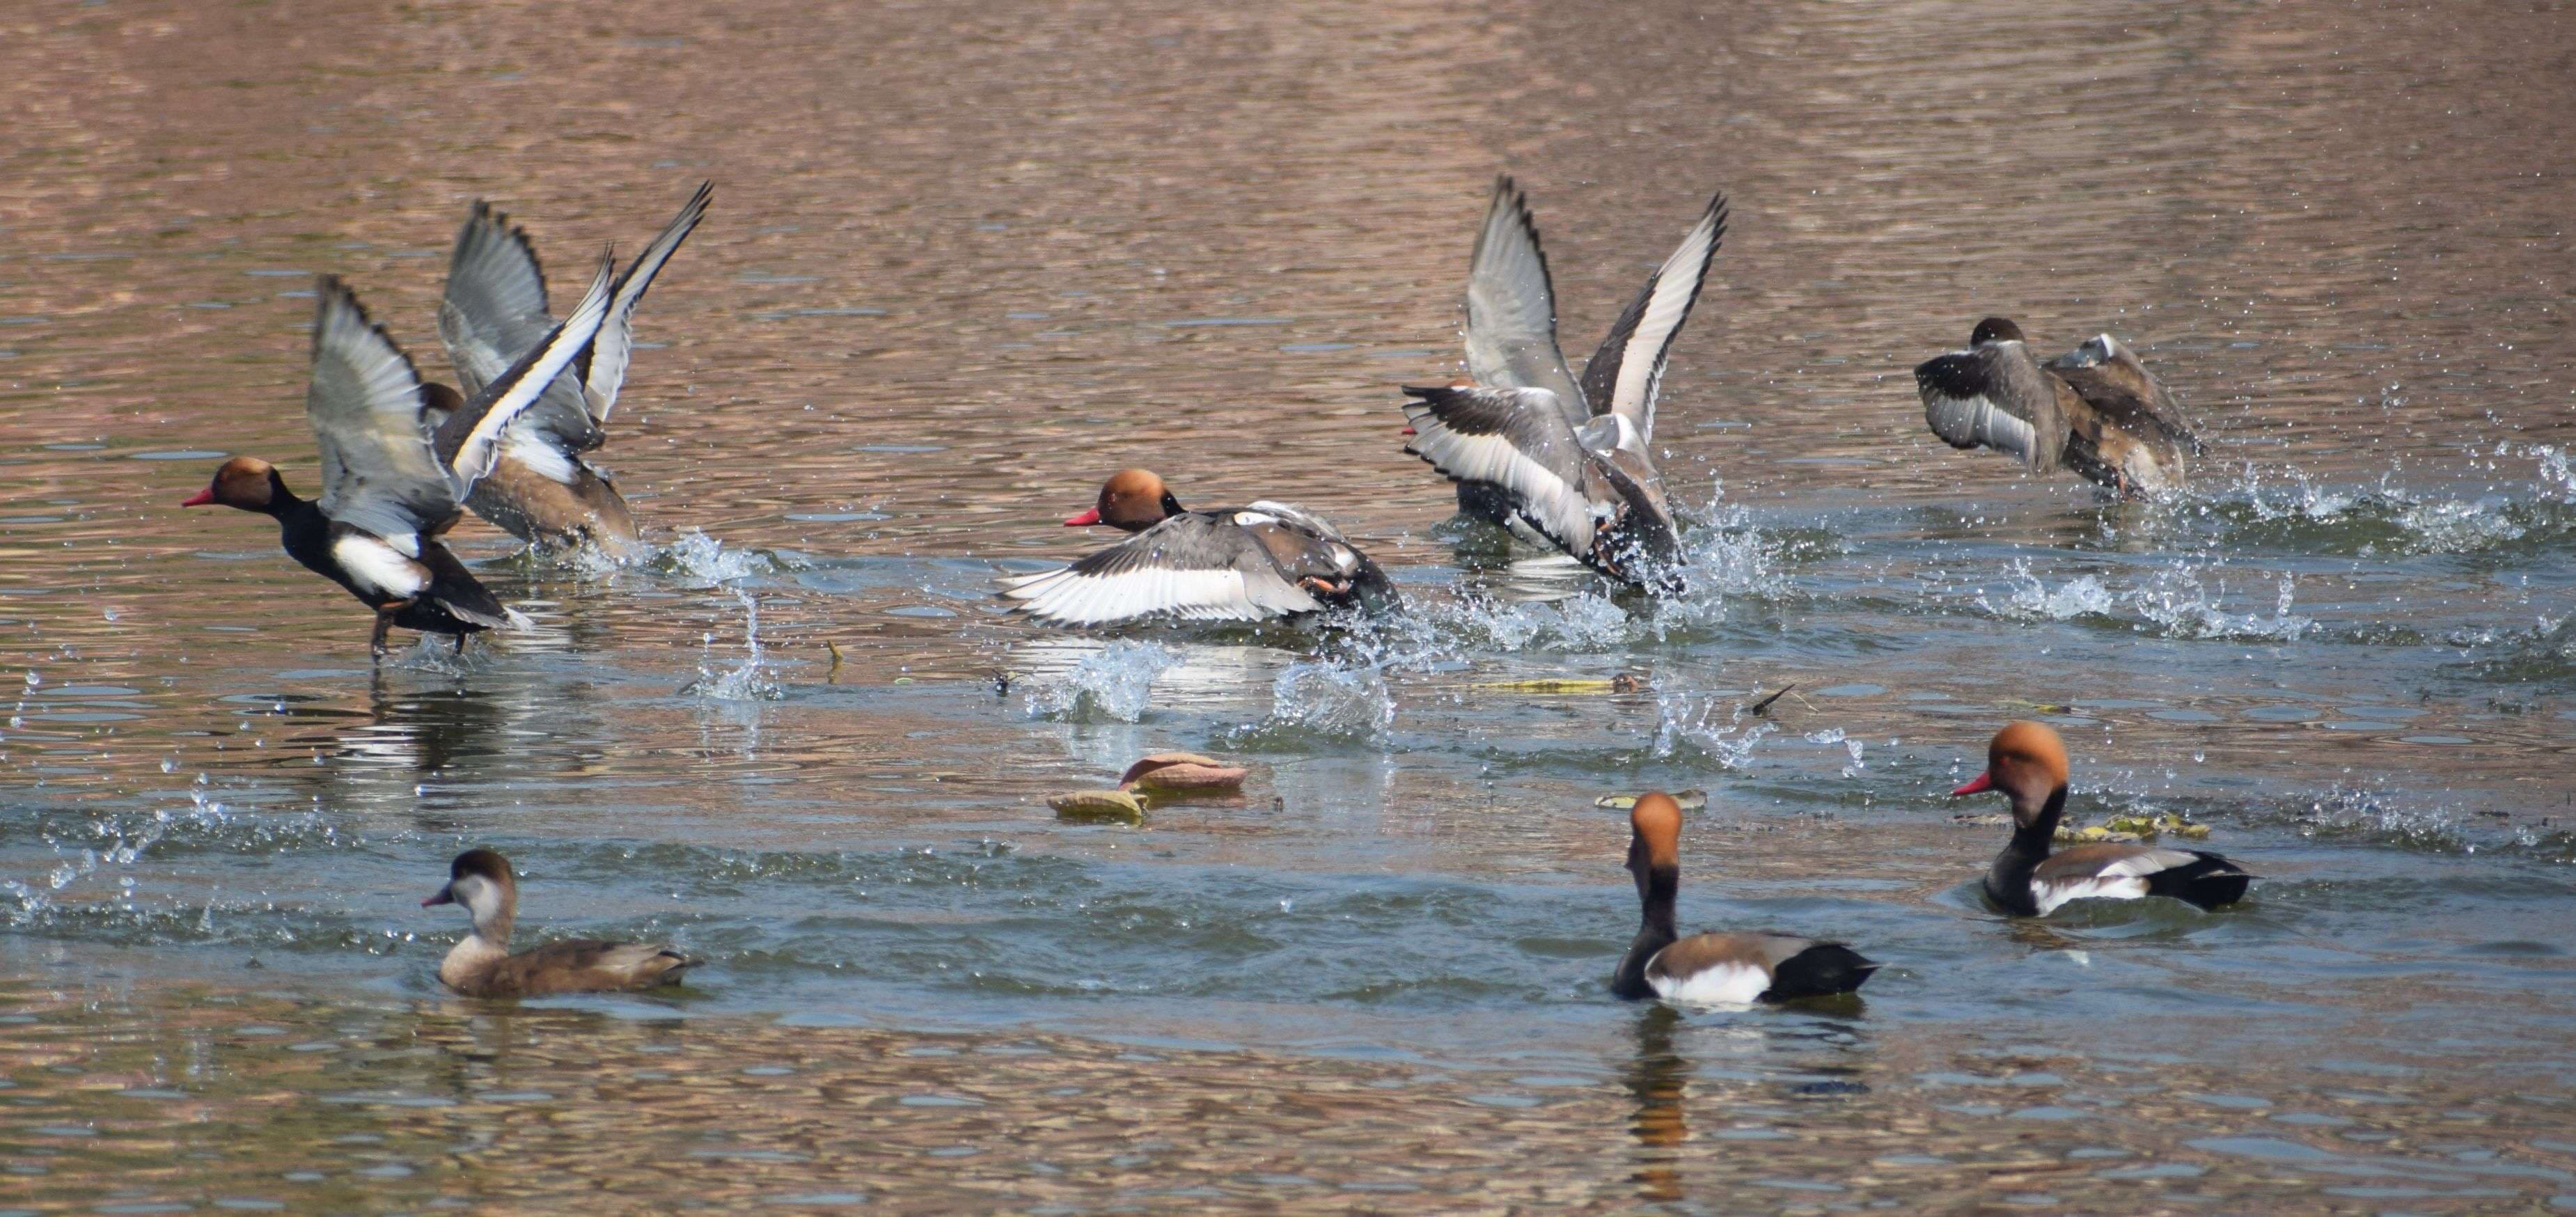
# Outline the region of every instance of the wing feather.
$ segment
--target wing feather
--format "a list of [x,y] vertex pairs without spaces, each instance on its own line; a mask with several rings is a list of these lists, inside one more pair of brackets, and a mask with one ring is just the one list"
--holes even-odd
[[432,450],[419,378],[408,357],[381,327],[372,323],[350,289],[334,276],[319,279],[307,410],[321,456],[323,488],[319,505],[328,518],[381,538],[407,538],[443,522],[455,513],[458,496]]
[[1531,526],[1571,554],[1589,554],[1600,518],[1594,476],[1581,444],[1552,393],[1541,388],[1407,387],[1406,415],[1417,433],[1406,448],[1454,481],[1498,485],[1519,503],[1522,515]]
[[618,279],[608,316],[601,328],[585,378],[584,391],[590,415],[595,422],[604,424],[615,404],[627,372],[633,348],[632,321],[634,313],[658,273],[703,218],[712,198],[712,182],[702,182],[672,221],[652,241]]
[[1273,559],[1254,537],[1228,520],[1201,513],[1186,513],[1166,520],[1110,548],[1059,569],[1008,580],[1001,595],[1039,621],[1059,625],[1098,627],[1160,615],[1193,620],[1257,621],[1324,609],[1322,602],[1281,575]]
[[1571,426],[1586,417],[1583,392],[1571,374],[1558,344],[1551,276],[1525,196],[1508,175],[1498,179],[1472,253],[1467,295],[1466,353],[1470,376],[1481,384],[1503,388],[1534,388],[1549,391]]
[[1651,440],[1658,391],[1673,345],[1696,300],[1725,231],[1727,204],[1722,192],[1714,196],[1675,251],[1657,268],[1611,329],[1585,370],[1581,390],[1593,414],[1615,413],[1629,418],[1643,438]]
[[460,499],[491,470],[500,450],[500,436],[518,417],[534,407],[558,375],[589,346],[607,313],[614,265],[613,255],[605,254],[587,292],[564,321],[447,419],[437,433],[437,452],[447,468],[455,497]]

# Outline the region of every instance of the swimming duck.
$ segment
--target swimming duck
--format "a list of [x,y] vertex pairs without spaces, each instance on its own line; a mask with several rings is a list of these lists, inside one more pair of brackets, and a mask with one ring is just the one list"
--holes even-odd
[[604,261],[588,292],[562,325],[554,327],[474,396],[433,426],[424,389],[410,360],[337,277],[320,279],[306,410],[321,453],[323,489],[318,501],[297,498],[271,463],[244,455],[220,465],[210,485],[181,506],[218,504],[268,515],[280,522],[283,547],[301,565],[337,583],[377,612],[370,652],[382,658],[390,627],[453,635],[460,651],[468,634],[496,628],[526,630],[528,619],[498,602],[438,539],[459,519],[458,503],[492,469],[508,424],[535,405],[544,387],[589,345],[609,307],[611,263]]
[[450,881],[421,903],[422,907],[461,904],[472,918],[472,932],[445,956],[437,973],[441,983],[468,997],[515,997],[565,993],[638,990],[681,983],[683,971],[700,963],[665,944],[616,943],[590,939],[558,941],[512,955],[508,949],[517,907],[516,881],[506,857],[485,847],[463,852],[452,861]]
[[[582,456],[605,443],[604,426],[618,398],[633,350],[633,314],[655,277],[703,217],[712,197],[712,183],[702,183],[681,210],[616,280],[611,307],[588,359],[547,386],[544,398],[506,431],[497,464],[464,503],[472,512],[524,541],[543,547],[587,547],[616,561],[630,559],[641,545],[637,524],[612,482]],[[543,272],[525,231],[480,199],[458,232],[439,315],[439,331],[464,392],[473,394],[552,327]],[[432,386],[441,406],[454,399],[454,390]]]
[[2067,354],[2042,364],[2028,349],[2021,329],[2010,319],[1989,316],[1974,328],[1969,349],[1938,356],[1914,369],[1930,429],[1955,448],[1988,447],[2020,459],[2035,474],[2064,467],[2127,498],[2178,491],[2188,482],[2187,458],[2204,450],[2191,422],[2133,350],[2107,333],[2089,339]]
[[1354,605],[1373,611],[1392,605],[1396,593],[1379,568],[1321,517],[1287,504],[1260,500],[1240,509],[1185,511],[1158,475],[1144,469],[1127,469],[1107,479],[1093,508],[1064,521],[1065,526],[1107,525],[1135,535],[1130,539],[1063,568],[1013,579],[1001,594],[1040,622],[1074,626],[1105,626],[1159,615],[1194,620],[1266,620]]
[[1615,322],[1577,383],[1558,345],[1551,279],[1527,199],[1508,176],[1499,178],[1471,256],[1465,336],[1470,385],[1405,389],[1410,452],[1456,483],[1460,511],[1502,526],[1527,543],[1561,550],[1609,577],[1634,585],[1670,585],[1669,570],[1679,559],[1679,541],[1650,451],[1657,395],[1672,344],[1689,314],[1725,229],[1724,194],[1713,196],[1697,222]]
[[2209,911],[2242,899],[2252,877],[2217,853],[2136,844],[2104,843],[2080,845],[2052,853],[2053,841],[2068,793],[2068,758],[2061,739],[2053,729],[2035,722],[2017,721],[2004,726],[1990,741],[1987,771],[1953,791],[1954,798],[1992,790],[2007,795],[2015,824],[2013,835],[1983,881],[1984,893],[1998,906],[2019,916],[2045,916],[2072,900],[2092,898],[2129,899],[2168,895]]
[[1678,841],[1683,812],[1674,798],[1660,791],[1641,795],[1631,813],[1632,839],[1625,865],[1634,877],[1643,910],[1642,925],[1612,977],[1611,992],[1622,999],[1658,998],[1685,1005],[1747,1004],[1756,1001],[1779,1002],[1856,991],[1880,965],[1840,944],[1769,932],[1676,934],[1674,908],[1678,885]]

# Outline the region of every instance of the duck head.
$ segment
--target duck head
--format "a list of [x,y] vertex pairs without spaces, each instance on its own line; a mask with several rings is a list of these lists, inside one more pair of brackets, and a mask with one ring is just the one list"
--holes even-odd
[[1676,800],[1664,792],[1656,791],[1639,796],[1631,814],[1632,840],[1625,865],[1634,877],[1642,897],[1651,898],[1656,880],[1662,880],[1668,891],[1678,877],[1678,842],[1683,812]]
[[475,933],[496,945],[507,942],[515,916],[516,886],[511,866],[504,856],[489,848],[475,848],[459,855],[452,861],[450,881],[421,903],[423,907],[451,904],[463,905],[472,919]]
[[2014,321],[2001,317],[1988,317],[1981,320],[1973,330],[1971,342],[1972,347],[1979,347],[1992,343],[2025,341],[2023,333]]
[[271,513],[294,500],[271,463],[253,457],[237,456],[221,465],[206,489],[182,502],[183,508],[219,504],[250,512]]
[[1067,526],[1109,525],[1127,532],[1140,532],[1170,517],[1182,514],[1183,510],[1158,475],[1143,469],[1126,469],[1115,474],[1103,485],[1094,508],[1062,522]]
[[2037,722],[2018,721],[2008,724],[1994,736],[1989,745],[1989,765],[1984,773],[1953,791],[1954,798],[1991,790],[2003,792],[2009,799],[2017,827],[2028,829],[2037,825],[2050,806],[2058,804],[2066,792],[2069,771],[2067,754],[2058,732]]

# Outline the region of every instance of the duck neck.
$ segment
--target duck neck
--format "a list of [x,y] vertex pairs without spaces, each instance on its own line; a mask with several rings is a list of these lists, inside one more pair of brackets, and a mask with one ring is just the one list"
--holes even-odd
[[1995,898],[2014,908],[2025,902],[2032,874],[2050,854],[2068,794],[2066,786],[2058,784],[2035,810],[2029,810],[2018,796],[2014,802],[2015,831],[1990,871],[1988,886]]
[[1653,994],[1644,976],[1647,964],[1655,955],[1677,939],[1674,908],[1678,885],[1678,867],[1673,865],[1646,866],[1636,874],[1642,909],[1641,926],[1613,976],[1613,994],[1622,998],[1639,998]]

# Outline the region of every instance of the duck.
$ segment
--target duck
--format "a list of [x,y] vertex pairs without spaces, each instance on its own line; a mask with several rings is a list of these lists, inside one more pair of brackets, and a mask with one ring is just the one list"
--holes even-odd
[[2068,793],[2069,759],[2060,735],[2044,724],[2018,720],[2003,727],[1990,741],[1987,769],[1952,792],[1954,798],[1996,790],[2008,798],[2014,823],[2013,834],[1983,880],[1983,893],[1997,906],[2018,917],[2046,916],[2073,900],[2172,897],[2208,911],[2236,903],[2245,896],[2252,876],[2232,861],[2214,852],[2125,843],[2092,843],[2051,852]]
[[1465,335],[1469,381],[1434,387],[1406,386],[1407,451],[1455,483],[1461,513],[1499,525],[1527,544],[1559,550],[1623,585],[1679,588],[1671,573],[1681,556],[1677,532],[1651,451],[1658,394],[1673,343],[1691,312],[1726,229],[1725,194],[1715,193],[1673,253],[1654,271],[1609,331],[1577,382],[1558,345],[1552,282],[1528,199],[1508,175],[1499,177],[1471,254]]
[[441,983],[461,995],[480,998],[533,996],[568,993],[630,991],[680,984],[685,971],[702,963],[665,944],[620,943],[591,939],[557,941],[514,954],[508,950],[517,908],[517,885],[510,862],[496,850],[478,847],[457,855],[451,863],[449,881],[421,903],[421,907],[461,904],[471,917],[472,931],[442,959],[437,975]]
[[434,422],[429,398],[411,360],[340,279],[325,275],[318,282],[307,412],[321,455],[322,493],[315,501],[297,497],[271,462],[237,455],[220,465],[209,485],[180,506],[221,505],[270,516],[280,525],[282,546],[296,562],[338,584],[376,613],[370,653],[381,661],[391,627],[453,636],[460,653],[468,635],[492,629],[528,630],[529,619],[499,602],[440,540],[460,519],[459,502],[493,469],[509,424],[536,404],[546,386],[588,348],[610,306],[612,262],[605,258],[588,291],[570,315],[476,393]]
[[1065,567],[1012,579],[1001,595],[1040,623],[1081,627],[1109,626],[1153,617],[1200,621],[1265,621],[1355,606],[1367,612],[1385,611],[1397,604],[1394,589],[1378,566],[1322,517],[1295,506],[1266,500],[1241,508],[1185,511],[1161,477],[1149,470],[1131,467],[1106,480],[1092,508],[1062,522],[1069,527],[1105,525],[1133,535],[1126,540]]
[[1955,449],[1990,448],[2021,460],[2033,474],[2065,468],[2122,498],[2159,497],[2187,487],[2189,460],[2205,451],[2192,421],[2131,348],[2108,333],[2097,334],[2066,354],[2043,363],[2030,352],[2022,329],[2010,318],[1988,317],[1976,323],[1968,349],[1941,355],[1916,366],[1915,377],[1930,429]]
[[[704,217],[713,195],[712,182],[702,182],[671,221],[616,278],[611,306],[587,361],[548,384],[542,401],[506,430],[496,466],[464,503],[474,514],[543,551],[589,550],[619,564],[637,557],[643,542],[633,514],[612,481],[585,457],[606,441],[604,428],[619,397],[634,347],[633,314],[656,277]],[[476,200],[458,232],[439,312],[439,330],[463,394],[472,395],[553,326],[542,269],[526,231],[486,201]],[[440,384],[430,390],[442,406],[461,394]]]
[[1677,1005],[1739,1005],[1825,997],[1856,991],[1881,966],[1844,945],[1776,932],[1676,934],[1674,909],[1679,875],[1679,834],[1683,816],[1679,802],[1663,791],[1640,795],[1631,813],[1632,838],[1625,865],[1634,878],[1642,908],[1642,924],[1612,977],[1611,992],[1626,1000],[1657,998]]

